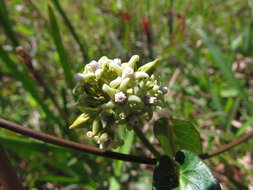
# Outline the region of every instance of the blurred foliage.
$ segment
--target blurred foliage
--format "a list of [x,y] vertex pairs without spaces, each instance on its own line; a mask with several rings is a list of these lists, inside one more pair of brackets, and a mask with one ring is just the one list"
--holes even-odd
[[[203,146],[203,152],[207,152],[228,142],[247,131],[252,126],[253,120],[253,62],[252,55],[253,9],[247,1],[235,0],[197,0],[193,1],[173,0],[140,0],[136,1],[108,0],[67,1],[47,0],[0,0],[0,116],[6,119],[23,124],[31,128],[84,143],[90,143],[85,136],[87,129],[82,129],[73,132],[68,130],[68,125],[79,113],[74,107],[74,99],[71,92],[72,74],[80,71],[87,62],[105,55],[110,58],[119,57],[123,60],[128,60],[131,55],[137,54],[142,57],[141,64],[159,56],[162,61],[161,68],[155,73],[169,89],[167,96],[167,112],[174,118],[191,120],[196,124],[201,135]],[[27,189],[86,189],[91,190],[98,189],[135,189],[142,190],[151,188],[151,167],[119,162],[76,152],[44,144],[5,130],[0,129],[0,141],[7,149]],[[208,163],[213,166],[216,176],[220,179],[224,189],[247,189],[253,186],[252,157],[253,141],[251,140],[229,152],[211,159]],[[60,111],[43,86],[38,83],[29,69],[22,63],[16,50],[17,45],[22,45],[31,58],[33,66],[53,94],[60,107]],[[132,135],[121,133],[127,137],[127,147],[123,147],[117,151],[128,152],[138,155],[148,154],[137,139],[133,141]],[[145,134],[152,135],[152,128],[148,128]],[[151,142],[158,144],[156,140],[150,135]]]

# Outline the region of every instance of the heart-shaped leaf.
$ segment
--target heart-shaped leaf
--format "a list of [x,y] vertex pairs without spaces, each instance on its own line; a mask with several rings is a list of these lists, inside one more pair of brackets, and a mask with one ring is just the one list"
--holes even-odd
[[178,187],[172,190],[221,190],[221,188],[218,182],[211,172],[207,165],[196,155],[192,152],[183,150],[184,151],[178,151],[175,156],[175,160],[179,163],[179,187]]
[[[161,157],[158,161],[153,174],[153,187],[152,185],[153,190],[222,190],[219,184],[215,178],[206,164],[196,155],[189,151],[183,150],[177,152],[175,156],[175,162],[166,155]],[[178,173],[176,170],[176,165],[178,165]]]

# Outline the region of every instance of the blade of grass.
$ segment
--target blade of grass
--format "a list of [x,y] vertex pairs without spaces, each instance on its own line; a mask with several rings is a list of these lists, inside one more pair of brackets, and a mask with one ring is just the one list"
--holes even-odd
[[18,46],[19,44],[18,40],[15,35],[12,28],[12,25],[8,17],[8,13],[7,8],[5,4],[4,0],[0,0],[0,23],[2,26],[6,35],[11,41],[14,47]]
[[207,47],[211,54],[216,65],[221,71],[223,73],[226,80],[240,92],[241,92],[241,96],[243,97],[245,102],[247,102],[247,107],[251,114],[253,114],[253,104],[250,100],[249,102],[245,89],[240,83],[238,79],[235,77],[230,64],[226,63],[224,58],[222,55],[221,51],[218,46],[217,46],[210,40],[208,36],[203,30],[199,29],[198,32],[201,37],[202,38],[204,43]]
[[26,73],[19,70],[16,65],[5,50],[0,47],[0,58],[2,59],[6,66],[10,71],[17,79],[17,80],[21,82],[24,88],[34,99],[38,105],[39,105],[46,115],[49,121],[52,121],[58,123],[60,126],[61,124],[61,120],[56,117],[52,111],[48,109],[48,107],[42,100],[39,95],[37,87],[34,81],[29,78],[28,71]]
[[58,11],[62,18],[64,22],[64,23],[69,30],[75,40],[79,46],[80,50],[82,53],[82,54],[84,61],[88,61],[89,60],[88,49],[86,44],[84,40],[81,41],[81,40],[77,34],[76,30],[75,29],[72,25],[65,12],[61,6],[60,2],[58,1],[60,0],[52,0],[52,2],[56,9]]
[[61,65],[64,71],[65,78],[68,86],[72,89],[74,87],[73,76],[70,65],[68,63],[66,53],[63,44],[59,28],[53,9],[49,6],[48,8],[50,28],[51,35],[53,39],[59,56]]

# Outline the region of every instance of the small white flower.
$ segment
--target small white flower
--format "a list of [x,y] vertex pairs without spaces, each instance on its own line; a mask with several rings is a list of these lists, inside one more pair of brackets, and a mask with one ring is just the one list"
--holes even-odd
[[128,98],[126,96],[123,92],[119,92],[115,94],[115,102],[118,103],[122,103]]
[[102,68],[100,64],[97,62],[93,60],[94,61],[92,61],[88,64],[86,66],[91,68],[93,71],[94,72],[98,71],[97,70]]

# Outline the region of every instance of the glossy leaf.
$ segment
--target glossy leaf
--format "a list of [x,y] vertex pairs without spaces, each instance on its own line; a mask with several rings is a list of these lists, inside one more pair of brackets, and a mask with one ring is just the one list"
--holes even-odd
[[184,151],[178,151],[175,156],[175,160],[177,161],[180,166],[179,167],[179,187],[178,187],[172,190],[221,190],[221,188],[218,182],[211,172],[207,165],[196,155],[192,152],[183,150]]

